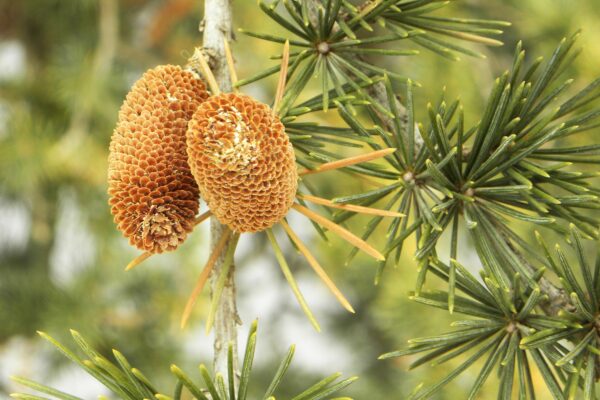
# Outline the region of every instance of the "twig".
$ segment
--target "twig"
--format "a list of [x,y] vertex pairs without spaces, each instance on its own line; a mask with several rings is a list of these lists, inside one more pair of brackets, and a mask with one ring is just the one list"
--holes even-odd
[[[542,277],[538,282],[541,291],[547,295],[548,299],[540,303],[540,306],[547,315],[552,316],[557,316],[560,310],[575,311],[567,293],[562,289],[554,285],[551,281],[544,277]],[[532,274],[536,272],[536,268],[530,264],[521,251],[519,251],[508,237],[500,231],[505,242],[511,250],[519,259],[524,267]]]
[[[233,88],[225,52],[224,43],[232,39],[232,13],[231,0],[204,0],[204,20],[200,27],[201,32],[203,32],[203,45],[205,53],[209,58],[209,65],[222,92],[231,92]],[[238,385],[237,373],[238,369],[237,325],[241,323],[237,312],[236,299],[236,292],[234,276],[235,267],[232,265],[229,271],[214,318],[214,371],[224,376],[228,375],[228,346],[231,342],[233,349],[233,360],[235,375],[235,385]],[[211,251],[228,228],[220,223],[214,216],[211,220]],[[220,273],[223,267],[224,254],[217,260],[210,278],[211,293],[214,293]]]

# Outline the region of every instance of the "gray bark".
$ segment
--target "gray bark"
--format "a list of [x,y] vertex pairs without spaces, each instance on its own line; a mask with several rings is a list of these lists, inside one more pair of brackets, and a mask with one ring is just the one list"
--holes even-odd
[[[205,0],[204,7],[204,19],[199,29],[203,32],[203,48],[217,82],[222,92],[232,92],[232,84],[226,60],[224,48],[224,39],[231,40],[232,36],[232,13],[231,0]],[[233,352],[234,370],[236,374],[235,384],[238,384],[237,376],[238,366],[237,325],[241,323],[237,312],[235,278],[235,268],[232,266],[220,299],[214,322],[214,371],[226,377],[228,372],[228,347],[231,342],[233,346]],[[226,228],[214,216],[211,220],[211,251],[215,247]],[[210,279],[211,293],[214,292],[214,288],[221,272],[226,251],[223,251],[212,272]]]

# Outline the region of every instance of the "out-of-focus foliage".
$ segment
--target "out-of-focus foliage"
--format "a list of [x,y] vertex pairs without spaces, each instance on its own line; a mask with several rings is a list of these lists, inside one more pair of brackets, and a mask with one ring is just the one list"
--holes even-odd
[[[150,260],[142,272],[123,273],[122,269],[135,254],[114,228],[107,205],[105,174],[108,143],[120,103],[129,87],[148,67],[166,63],[182,64],[201,38],[197,30],[202,1],[192,0],[28,0],[18,1],[0,0],[0,357],[0,365],[8,360],[10,347],[22,340],[29,346],[38,346],[35,330],[45,330],[58,337],[69,327],[82,331],[102,354],[107,354],[116,346],[158,384],[169,382],[168,364],[176,359],[189,370],[201,358],[189,343],[209,341],[178,330],[177,324],[186,296],[205,256],[206,241],[200,230],[178,252]],[[465,118],[467,126],[475,124],[468,115],[481,115],[494,78],[510,66],[514,46],[521,38],[531,54],[548,54],[562,37],[582,28],[583,32],[579,45],[585,51],[566,69],[566,76],[578,77],[573,93],[595,78],[599,67],[600,10],[594,0],[519,0],[497,1],[463,0],[441,11],[441,15],[510,20],[513,24],[501,39],[508,45],[500,48],[476,47],[487,59],[466,58],[454,63],[425,50],[417,57],[372,57],[381,66],[422,84],[414,90],[416,119],[426,120],[426,100],[437,98],[443,85],[449,98],[459,95],[469,113]],[[348,268],[339,259],[344,247],[335,242],[318,248],[337,281],[353,292],[356,318],[332,311],[327,332],[351,357],[345,371],[362,377],[347,390],[355,398],[402,398],[419,382],[434,383],[446,375],[444,368],[424,368],[405,374],[410,358],[399,358],[392,364],[375,360],[379,354],[404,346],[406,339],[423,336],[423,332],[444,332],[452,318],[443,310],[438,311],[407,301],[417,276],[414,259],[415,245],[407,243],[397,269],[390,269],[378,288],[372,286],[373,269],[362,255]],[[268,56],[280,54],[280,46],[241,36],[234,47],[240,76],[245,78],[270,66]],[[284,37],[286,32],[266,19],[254,2],[238,0],[234,1],[235,25]],[[354,180],[319,177],[311,181],[322,188],[323,197],[357,192]],[[439,399],[465,398],[477,376],[476,367],[439,393]],[[55,378],[67,367],[54,354],[39,352],[45,367],[36,373],[37,381]],[[285,395],[299,392],[293,381],[318,376],[313,367],[321,358],[315,357],[304,363],[305,371],[292,371]],[[0,397],[15,389],[4,374],[30,375],[22,353],[15,370],[0,369]],[[289,321],[282,317],[261,324],[276,346],[278,334],[289,330]],[[272,99],[273,81],[251,84],[247,90],[261,100]],[[265,359],[256,369],[256,380],[267,386],[276,360]],[[550,398],[540,375],[533,370],[532,384],[541,390],[540,398]],[[481,398],[488,398],[497,382],[492,379],[482,387]],[[236,265],[240,270],[253,261],[254,255],[250,253]],[[569,146],[587,145],[584,137],[569,139]],[[249,288],[241,288],[240,299],[257,293]],[[335,111],[321,117],[328,123],[337,119]],[[347,223],[364,226],[369,220],[357,218]],[[295,308],[283,301],[279,314]],[[458,232],[464,243],[471,243],[464,231]],[[252,246],[258,254],[264,243],[259,241]],[[321,90],[310,81],[307,92]],[[374,234],[384,244],[385,231]],[[467,252],[458,258],[477,260]],[[458,366],[461,360],[449,360],[448,365]],[[368,179],[360,189],[371,190]],[[427,283],[434,289],[439,281]],[[241,316],[248,321],[255,315]]]

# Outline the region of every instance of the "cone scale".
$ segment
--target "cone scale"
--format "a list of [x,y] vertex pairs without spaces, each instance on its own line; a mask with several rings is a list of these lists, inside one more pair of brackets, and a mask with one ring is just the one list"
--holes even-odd
[[189,124],[187,135],[189,162],[193,174],[199,186],[202,198],[219,221],[237,232],[257,232],[266,230],[282,219],[288,212],[293,203],[296,194],[298,178],[293,148],[278,117],[268,106],[242,94],[228,93],[211,97],[199,106]]
[[188,122],[199,105],[207,99],[209,95],[204,84],[196,75],[177,66],[167,65],[150,69],[133,85],[120,110],[117,124],[111,139],[108,164],[109,202],[114,219],[119,229],[132,245],[147,252],[158,253],[175,250],[185,239],[194,226],[195,218],[199,208],[199,191],[188,164],[185,137]]

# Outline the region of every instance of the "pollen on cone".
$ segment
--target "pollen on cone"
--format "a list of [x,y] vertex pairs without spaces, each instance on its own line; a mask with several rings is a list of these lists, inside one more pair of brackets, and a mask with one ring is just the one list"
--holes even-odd
[[280,120],[268,106],[244,95],[229,93],[211,97],[198,108],[188,126],[187,139],[189,162],[194,176],[199,186],[202,197],[218,220],[237,232],[257,232],[267,229],[284,217],[293,203],[297,188],[298,178],[293,148]]
[[194,226],[194,220],[199,208],[199,191],[187,161],[185,137],[188,122],[199,105],[209,97],[205,85],[196,75],[177,66],[165,65],[148,70],[133,86],[120,109],[117,125],[112,135],[109,152],[108,183],[109,202],[116,224],[131,244],[142,250],[154,253],[173,250],[181,244]]

